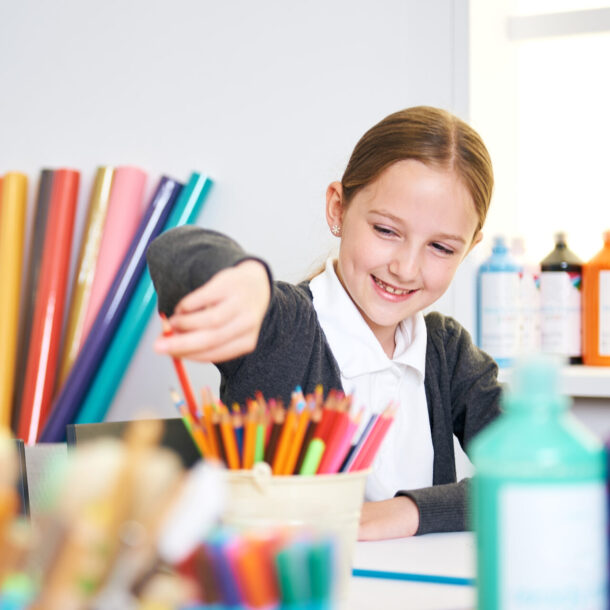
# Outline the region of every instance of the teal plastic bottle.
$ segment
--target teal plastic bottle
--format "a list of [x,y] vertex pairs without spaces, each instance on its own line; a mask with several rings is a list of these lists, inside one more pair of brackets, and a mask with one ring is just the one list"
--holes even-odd
[[500,367],[510,366],[519,353],[520,335],[520,278],[522,267],[513,259],[503,236],[495,236],[491,256],[479,266],[477,278],[477,345],[495,359]]
[[477,548],[477,586],[478,610],[605,610],[607,589],[607,518],[605,488],[605,453],[602,443],[584,428],[569,412],[569,400],[558,392],[558,364],[555,360],[538,356],[516,363],[510,392],[503,394],[503,413],[472,441],[469,451],[475,470],[471,490],[471,508]]

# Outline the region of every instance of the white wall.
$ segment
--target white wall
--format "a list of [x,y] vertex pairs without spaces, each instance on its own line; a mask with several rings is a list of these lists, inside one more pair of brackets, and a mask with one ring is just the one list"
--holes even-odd
[[[80,208],[83,212],[95,169],[99,164],[135,164],[149,171],[149,193],[162,173],[185,181],[193,170],[209,174],[215,183],[198,223],[230,234],[248,249],[268,259],[279,279],[298,280],[327,255],[333,243],[322,216],[326,184],[340,177],[352,147],[367,128],[392,111],[418,103],[442,106],[468,118],[467,0],[333,0],[325,2],[266,0],[173,0],[62,0],[0,0],[0,174],[14,169],[30,175],[30,201],[34,198],[40,168],[69,166],[82,171]],[[151,345],[160,328],[153,319],[127,373],[108,419],[130,419],[146,407],[163,416],[174,416],[167,390],[177,383],[169,359],[153,354]],[[217,373],[209,367],[188,365],[195,385],[217,384]],[[441,307],[452,314],[453,295],[447,296]]]

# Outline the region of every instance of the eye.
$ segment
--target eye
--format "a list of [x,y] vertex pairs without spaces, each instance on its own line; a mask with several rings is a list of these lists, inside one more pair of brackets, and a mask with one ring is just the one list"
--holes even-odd
[[437,242],[433,242],[435,243],[432,243],[432,247],[439,252],[446,255],[450,255],[454,254],[454,251]]
[[375,232],[383,236],[395,236],[396,232],[389,228],[384,226],[378,225],[373,225],[373,228]]

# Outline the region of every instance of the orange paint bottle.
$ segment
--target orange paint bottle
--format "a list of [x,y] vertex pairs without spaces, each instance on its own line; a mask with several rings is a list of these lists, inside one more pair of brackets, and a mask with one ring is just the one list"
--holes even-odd
[[583,302],[582,313],[583,335],[583,362],[587,365],[610,366],[610,230],[603,233],[604,247],[594,257],[583,266]]

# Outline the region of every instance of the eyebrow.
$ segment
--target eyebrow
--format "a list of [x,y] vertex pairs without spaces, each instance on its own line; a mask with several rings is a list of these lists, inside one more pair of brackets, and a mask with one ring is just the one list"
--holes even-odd
[[[400,218],[389,212],[382,210],[370,210],[371,213],[383,216],[395,222],[400,224],[404,224],[404,220]],[[442,233],[436,235],[436,238],[456,241],[465,244],[466,240],[462,236],[454,234],[448,234]]]

